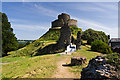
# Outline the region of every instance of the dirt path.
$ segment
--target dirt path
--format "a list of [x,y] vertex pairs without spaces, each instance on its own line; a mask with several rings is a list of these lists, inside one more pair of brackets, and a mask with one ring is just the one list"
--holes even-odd
[[67,58],[63,58],[61,61],[57,62],[57,68],[59,69],[57,69],[52,77],[53,78],[75,78],[74,74],[73,73],[69,71],[69,67],[63,66],[61,65],[66,65],[64,64],[68,63],[69,59],[68,61],[68,56]]

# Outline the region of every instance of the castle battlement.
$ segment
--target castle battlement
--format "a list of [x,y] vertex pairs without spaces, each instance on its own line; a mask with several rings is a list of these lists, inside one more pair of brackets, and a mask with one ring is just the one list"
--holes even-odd
[[73,26],[77,27],[77,20],[71,19],[70,20],[70,15],[66,14],[67,13],[63,13],[59,15],[58,14],[58,19],[52,22],[52,28],[55,27],[62,27],[67,21],[68,25],[69,26]]

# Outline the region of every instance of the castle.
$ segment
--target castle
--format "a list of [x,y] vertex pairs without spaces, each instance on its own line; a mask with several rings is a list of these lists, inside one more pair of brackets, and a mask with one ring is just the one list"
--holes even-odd
[[77,27],[77,20],[71,19],[70,20],[70,15],[66,14],[67,13],[63,13],[59,15],[58,14],[58,19],[52,22],[52,28],[56,27],[60,27],[64,26],[65,22],[66,24],[67,22],[68,26],[73,26]]

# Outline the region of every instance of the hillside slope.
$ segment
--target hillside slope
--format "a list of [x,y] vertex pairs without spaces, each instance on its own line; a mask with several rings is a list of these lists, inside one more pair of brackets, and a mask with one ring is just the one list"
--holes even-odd
[[60,35],[60,28],[50,28],[49,31],[47,31],[44,35],[40,37],[40,41],[44,41],[53,40],[57,41],[59,39]]
[[[38,55],[49,54],[47,52],[43,51],[40,50],[43,49],[43,48],[49,46],[47,47],[51,47],[48,45],[52,45],[56,44],[56,43],[58,40],[60,36],[60,28],[50,28],[49,31],[48,31],[42,36],[38,39],[34,41],[30,44],[22,48],[15,51],[10,52],[7,54],[11,54],[9,56],[17,57],[15,56],[19,57],[20,56],[33,56]],[[77,34],[78,29],[79,30],[81,31],[81,29],[76,27],[75,27],[70,27],[71,29],[72,34],[75,38]],[[58,50],[59,51],[54,52],[56,51],[49,52],[51,53],[62,52]]]

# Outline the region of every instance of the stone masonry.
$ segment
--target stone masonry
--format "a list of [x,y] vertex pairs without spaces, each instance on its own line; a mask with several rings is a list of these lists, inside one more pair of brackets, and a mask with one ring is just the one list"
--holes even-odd
[[81,32],[79,30],[77,34],[77,40],[76,47],[77,51],[79,49],[81,49]]
[[70,15],[66,14],[67,13],[63,13],[59,15],[58,14],[58,19],[52,22],[52,28],[55,27],[60,27],[65,26],[63,25],[67,23],[69,27],[70,26],[76,26],[77,28],[77,20],[71,19],[70,20]]
[[60,37],[57,43],[57,44],[60,50],[61,49],[65,49],[69,44],[70,46],[71,40],[71,30],[68,25],[67,23],[65,24],[64,24],[63,28],[62,26],[60,33],[61,31]]

